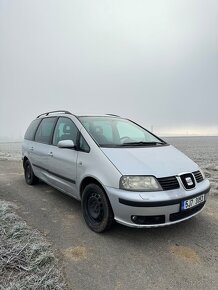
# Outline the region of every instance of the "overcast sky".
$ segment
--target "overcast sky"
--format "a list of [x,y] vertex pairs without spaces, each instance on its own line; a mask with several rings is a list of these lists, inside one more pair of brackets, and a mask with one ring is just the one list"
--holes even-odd
[[163,135],[193,134],[204,135],[218,135],[218,0],[212,0],[121,0],[52,0],[20,1],[0,0],[0,137],[21,138],[31,120],[39,114],[49,110],[66,109],[76,113],[112,113],[131,118],[150,129],[153,125],[154,132]]

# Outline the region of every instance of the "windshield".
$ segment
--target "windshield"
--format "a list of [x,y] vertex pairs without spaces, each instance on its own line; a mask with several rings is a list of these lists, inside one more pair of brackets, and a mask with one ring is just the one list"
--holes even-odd
[[164,141],[153,135],[143,128],[136,124],[126,119],[119,118],[113,117],[92,117],[84,116],[78,118],[95,141],[102,147],[122,147],[129,146],[133,147],[138,146],[154,146],[163,144],[167,144]]

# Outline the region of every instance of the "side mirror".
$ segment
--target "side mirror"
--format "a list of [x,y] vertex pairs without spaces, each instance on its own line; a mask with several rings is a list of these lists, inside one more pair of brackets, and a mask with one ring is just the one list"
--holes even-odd
[[60,148],[69,148],[70,149],[75,148],[75,145],[73,141],[71,140],[62,140],[58,142],[57,146]]

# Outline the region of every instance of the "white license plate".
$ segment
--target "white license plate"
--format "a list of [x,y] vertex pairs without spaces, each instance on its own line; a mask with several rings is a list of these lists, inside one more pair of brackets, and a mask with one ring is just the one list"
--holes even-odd
[[196,206],[199,204],[204,202],[205,200],[205,194],[201,194],[203,195],[200,195],[191,199],[185,200],[184,199],[181,203],[181,210],[186,210]]

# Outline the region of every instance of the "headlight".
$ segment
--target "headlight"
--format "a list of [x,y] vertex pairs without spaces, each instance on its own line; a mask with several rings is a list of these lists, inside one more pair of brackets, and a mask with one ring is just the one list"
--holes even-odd
[[122,176],[120,180],[120,188],[123,189],[133,191],[161,191],[162,189],[155,177],[151,176]]

